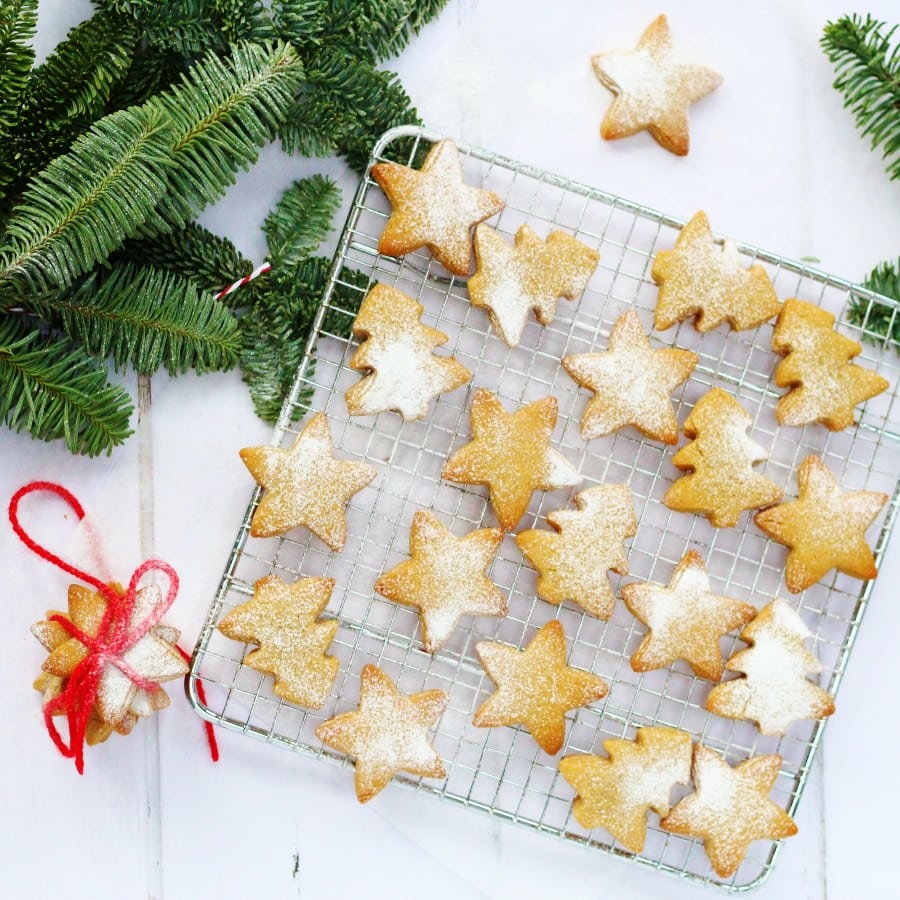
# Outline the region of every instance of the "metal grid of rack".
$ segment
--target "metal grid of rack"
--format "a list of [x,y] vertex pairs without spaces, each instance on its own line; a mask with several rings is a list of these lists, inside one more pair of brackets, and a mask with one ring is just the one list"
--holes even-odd
[[[671,247],[682,222],[628,201],[475,148],[461,148],[465,182],[494,190],[507,205],[491,223],[510,239],[525,221],[541,235],[559,227],[600,251],[600,264],[582,298],[561,304],[547,327],[530,320],[518,347],[510,349],[493,333],[486,314],[468,301],[465,280],[451,277],[423,251],[398,259],[378,255],[377,242],[390,206],[371,178],[363,178],[342,237],[322,307],[272,443],[290,445],[309,410],[327,413],[337,456],[374,463],[380,475],[347,506],[350,538],[338,555],[301,528],[280,538],[255,539],[248,525],[261,491],[255,489],[194,654],[189,693],[200,714],[217,723],[320,758],[351,765],[314,737],[318,723],[357,704],[362,666],[375,662],[407,693],[441,687],[451,699],[432,737],[448,773],[444,780],[397,777],[414,788],[684,877],[737,890],[758,884],[773,866],[779,844],[756,841],[736,875],[724,881],[711,870],[700,842],[665,833],[652,812],[643,852],[627,853],[602,828],[587,832],[571,816],[572,789],[556,770],[560,755],[602,752],[604,739],[631,736],[640,725],[665,724],[685,730],[732,762],[777,751],[784,761],[771,797],[790,812],[796,808],[824,723],[796,722],[782,738],[762,737],[753,724],[716,717],[703,708],[712,683],[695,677],[684,663],[639,675],[628,661],[646,631],[618,601],[610,621],[600,621],[567,603],[559,608],[536,598],[534,573],[507,534],[489,576],[508,598],[509,612],[504,618],[463,618],[444,647],[432,655],[422,649],[417,612],[375,594],[377,577],[408,557],[409,530],[415,510],[430,509],[457,535],[494,523],[484,490],[442,481],[441,467],[451,452],[469,440],[468,399],[478,385],[494,391],[509,411],[549,393],[560,402],[554,446],[579,469],[584,481],[572,491],[537,492],[518,528],[544,527],[547,512],[571,506],[572,494],[599,482],[630,485],[639,521],[637,535],[627,543],[629,575],[611,576],[613,588],[633,579],[667,584],[675,565],[691,547],[702,553],[715,591],[763,606],[774,596],[786,597],[813,634],[809,645],[824,667],[820,684],[834,693],[840,681],[873,584],[834,573],[794,598],[782,582],[786,550],[760,533],[746,513],[736,529],[714,529],[704,518],[670,511],[661,502],[668,485],[681,474],[670,462],[673,449],[642,438],[631,428],[585,443],[578,424],[589,397],[559,366],[562,356],[605,349],[612,326],[625,309],[635,309],[649,331],[657,292],[649,272],[656,250]],[[673,395],[679,423],[708,388],[719,385],[735,395],[752,417],[750,436],[770,453],[759,469],[795,497],[797,466],[809,453],[820,454],[844,488],[883,491],[891,498],[871,530],[877,560],[884,552],[900,500],[897,467],[900,414],[893,392],[900,379],[900,357],[866,340],[866,321],[854,328],[839,318],[849,302],[894,307],[890,301],[808,267],[741,244],[743,260],[765,266],[780,297],[798,296],[837,313],[839,330],[864,343],[859,362],[884,374],[893,388],[864,405],[857,426],[834,434],[819,426],[781,428],[773,413],[780,393],[770,380],[778,358],[771,350],[771,323],[749,332],[697,332],[689,321],[651,337],[653,345],[691,348],[701,357],[691,379]],[[395,286],[425,306],[423,321],[450,336],[440,354],[451,354],[474,373],[470,385],[441,396],[423,420],[405,422],[395,413],[350,418],[343,393],[361,376],[347,365],[357,343],[348,337],[355,308],[376,282]],[[252,596],[254,581],[273,572],[286,581],[317,575],[331,576],[337,582],[325,616],[336,616],[340,626],[330,651],[341,661],[330,701],[318,710],[300,709],[272,694],[270,678],[240,664],[247,647],[222,636],[214,627],[223,615]],[[497,640],[522,648],[542,624],[556,617],[565,627],[570,665],[593,671],[611,685],[607,698],[567,716],[567,742],[557,758],[545,755],[523,728],[474,728],[471,714],[493,689],[473,649],[480,640]],[[389,157],[411,164],[438,135],[405,127],[386,134],[373,153],[373,162]],[[722,644],[726,657],[744,645],[732,635]],[[197,699],[197,681],[205,686],[206,703]]]

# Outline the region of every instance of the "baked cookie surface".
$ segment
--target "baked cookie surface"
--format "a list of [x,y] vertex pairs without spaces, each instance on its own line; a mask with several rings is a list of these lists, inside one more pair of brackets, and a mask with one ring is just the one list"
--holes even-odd
[[581,386],[590,389],[595,395],[589,402],[581,421],[581,437],[586,440],[606,435],[631,424],[648,438],[675,445],[678,438],[678,426],[670,395],[675,388],[687,380],[697,363],[699,357],[691,351],[675,348],[652,348],[635,310],[628,310],[617,321],[611,333],[607,351],[572,355],[562,358],[563,369]]
[[689,148],[689,106],[719,87],[722,80],[720,75],[706,67],[681,61],[673,48],[668,20],[665,15],[661,15],[645,29],[633,51],[600,53],[592,57],[593,70],[601,83],[616,95],[601,124],[600,133],[604,139],[619,139],[647,130],[659,144],[676,155],[687,155]]
[[378,242],[379,252],[391,256],[400,256],[423,247],[428,247],[435,259],[455,275],[467,275],[470,269],[472,242],[471,228],[501,211],[505,204],[495,193],[464,184],[459,151],[454,141],[445,138],[433,145],[420,170],[391,162],[378,163],[372,167],[371,173],[391,202],[392,210]]
[[608,687],[604,681],[591,673],[567,666],[564,630],[560,623],[553,619],[540,629],[524,650],[496,642],[483,641],[476,645],[476,651],[489,677],[496,684],[496,690],[477,709],[471,721],[478,727],[522,724],[546,753],[554,755],[562,748],[565,738],[565,712],[588,704],[606,695]]
[[410,559],[401,563],[380,577],[375,584],[375,591],[392,600],[419,609],[423,643],[426,650],[432,654],[447,640],[462,615],[501,616],[507,613],[506,600],[486,575],[496,555],[504,534],[497,528],[479,529],[457,538],[430,512],[420,510],[415,513],[410,534]]

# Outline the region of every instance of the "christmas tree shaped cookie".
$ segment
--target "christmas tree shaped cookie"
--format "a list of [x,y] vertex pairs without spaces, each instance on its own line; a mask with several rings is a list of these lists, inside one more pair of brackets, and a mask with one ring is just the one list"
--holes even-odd
[[833,714],[834,704],[830,695],[808,679],[807,675],[821,673],[822,666],[803,644],[811,635],[799,616],[784,601],[776,599],[766,606],[742,631],[741,639],[753,645],[737,653],[727,661],[728,671],[742,672],[744,676],[715,686],[707,698],[707,710],[726,717],[756,721],[762,734],[782,735],[794,720],[821,718]]
[[240,452],[241,458],[256,481],[266,489],[251,521],[251,534],[255,537],[267,537],[284,534],[296,527],[305,526],[337,553],[342,550],[346,540],[347,528],[344,507],[351,497],[376,478],[377,470],[367,463],[340,460],[333,457],[331,437],[327,417],[322,413],[316,413],[309,421],[288,450],[272,446],[244,448]]
[[670,509],[705,515],[714,527],[734,527],[742,511],[767,506],[781,500],[782,490],[776,484],[754,470],[753,466],[767,458],[765,450],[747,436],[752,419],[733,397],[719,388],[713,388],[699,400],[684,424],[684,433],[692,441],[676,453],[672,461],[677,468],[690,472],[670,486],[663,501]]
[[479,225],[475,232],[476,271],[467,284],[472,305],[486,309],[496,332],[509,347],[518,346],[530,309],[534,310],[537,319],[543,326],[552,322],[560,296],[572,301],[583,292],[598,263],[599,253],[563,231],[553,230],[544,241],[527,225],[522,225],[516,233],[514,246],[510,246],[496,230],[486,225]]
[[824,461],[812,454],[800,466],[797,474],[799,494],[798,500],[782,503],[756,514],[754,520],[760,529],[775,540],[790,548],[784,578],[791,593],[797,593],[814,584],[833,568],[853,577],[867,580],[876,577],[877,571],[872,551],[865,539],[865,533],[889,498],[886,494],[866,491],[843,491]]
[[680,321],[693,317],[696,331],[707,332],[726,322],[735,330],[754,328],[777,314],[781,306],[768,275],[761,265],[755,263],[746,269],[734,242],[726,239],[720,247],[715,241],[706,214],[700,210],[681,230],[673,249],[657,252],[651,273],[659,288],[654,324],[656,329],[665,330]]
[[486,575],[503,539],[503,531],[492,528],[472,531],[461,538],[454,537],[436,517],[427,511],[417,511],[414,517],[410,537],[410,558],[380,577],[375,585],[375,590],[387,598],[419,609],[423,641],[426,651],[434,653],[448,637],[463,614],[501,616],[507,613],[506,600]]
[[692,776],[696,791],[682,799],[660,823],[662,828],[673,833],[700,839],[715,872],[722,878],[729,878],[739,869],[753,840],[776,840],[797,834],[797,827],[788,814],[769,797],[782,765],[782,757],[776,754],[750,758],[733,767],[716,752],[698,743],[694,749]]
[[488,485],[490,492],[490,501],[501,527],[508,531],[513,529],[526,510],[534,490],[550,490],[577,485],[582,480],[576,469],[556,451],[550,447],[550,439],[556,423],[558,406],[555,397],[546,397],[533,402],[511,414],[506,412],[495,395],[480,387],[473,396],[471,412],[472,441],[457,450],[443,467],[442,477],[459,483]]
[[218,624],[218,630],[230,639],[257,644],[258,648],[246,654],[243,664],[258,671],[274,676],[273,693],[301,706],[319,708],[326,702],[338,671],[339,660],[325,652],[331,643],[338,628],[337,620],[323,621],[318,619],[329,601],[334,584],[333,579],[320,577],[302,579],[289,585],[274,575],[269,575],[256,582],[252,599],[232,610]]
[[430,690],[411,695],[400,694],[387,674],[374,665],[368,663],[362,670],[358,708],[325,721],[316,730],[316,735],[327,745],[356,759],[355,787],[358,800],[363,804],[380,792],[400,770],[424,777],[443,778],[446,774],[443,764],[428,738],[428,732],[443,714],[449,696],[442,690]]
[[668,21],[665,15],[661,15],[645,29],[635,50],[624,52],[606,52],[592,57],[593,68],[599,80],[616,95],[602,122],[600,132],[603,139],[619,139],[647,130],[660,145],[677,155],[687,155],[689,147],[688,109],[691,105],[714,90],[721,82],[721,76],[706,67],[682,62],[673,49]]
[[775,373],[776,385],[791,388],[780,400],[776,409],[777,420],[783,425],[798,426],[818,422],[833,430],[841,430],[854,424],[854,410],[857,405],[887,389],[890,383],[876,373],[850,362],[863,349],[859,343],[834,331],[835,316],[815,305],[795,298],[787,299],[777,321],[773,335],[773,350],[786,357],[779,363]]
[[588,704],[606,695],[608,687],[598,676],[566,665],[565,635],[561,624],[553,619],[542,627],[524,650],[494,642],[481,642],[476,645],[476,651],[488,675],[495,683],[496,689],[475,712],[472,722],[478,727],[522,724],[546,753],[554,755],[562,748],[565,737],[565,712]]
[[713,594],[704,563],[698,552],[691,550],[683,557],[674,571],[668,586],[645,583],[633,583],[622,588],[622,596],[626,605],[635,617],[650,629],[630,660],[634,671],[643,672],[668,666],[679,659],[684,659],[699,677],[717,680],[722,676],[725,664],[720,650],[720,638],[728,632],[749,622],[757,612],[752,604]]
[[556,605],[571,600],[593,615],[604,620],[610,618],[615,602],[615,595],[609,582],[608,570],[627,575],[628,567],[623,541],[637,533],[637,524],[630,487],[624,485],[600,485],[581,492],[575,496],[576,510],[557,510],[547,514],[547,522],[554,530],[525,530],[516,535],[516,542],[526,558],[538,570],[537,593],[542,599]]
[[370,415],[386,410],[396,410],[406,419],[417,419],[424,416],[432,399],[442,393],[450,391],[468,382],[472,373],[454,359],[440,358],[431,351],[447,342],[447,335],[420,322],[423,306],[395,288],[378,284],[364,298],[353,325],[353,335],[365,339],[350,359],[351,368],[368,373],[347,391],[345,397],[350,415]]
[[635,740],[609,739],[602,743],[608,756],[582,755],[564,757],[559,764],[559,770],[577,793],[572,809],[575,819],[586,829],[603,827],[620,843],[633,853],[640,853],[645,843],[648,811],[652,809],[662,817],[669,813],[671,792],[675,785],[689,783],[692,755],[692,740],[687,732],[664,726],[638,728]]
[[502,210],[504,203],[495,193],[464,184],[459,152],[453,140],[445,139],[434,144],[419,171],[390,161],[372,166],[371,173],[391,202],[392,211],[379,240],[378,252],[392,256],[401,256],[426,245],[437,261],[453,274],[466,275],[469,271],[472,245],[471,228]]
[[628,310],[617,321],[610,336],[608,351],[573,355],[562,358],[562,366],[578,384],[595,392],[595,396],[589,403],[581,420],[581,437],[586,440],[609,434],[631,424],[650,439],[672,444],[677,443],[678,427],[670,396],[671,392],[688,378],[699,358],[691,351],[674,348],[652,349],[635,310]]

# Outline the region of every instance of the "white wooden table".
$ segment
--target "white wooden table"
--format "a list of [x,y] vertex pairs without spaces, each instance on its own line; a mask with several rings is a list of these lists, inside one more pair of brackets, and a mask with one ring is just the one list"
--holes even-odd
[[[0,539],[7,606],[0,669],[6,697],[0,727],[3,787],[0,791],[0,894],[10,897],[164,898],[265,897],[591,898],[700,897],[710,891],[393,786],[365,807],[355,802],[348,772],[230,733],[219,732],[222,760],[210,763],[200,722],[174,685],[172,707],[132,733],[89,750],[83,778],[53,749],[43,728],[38,695],[30,688],[44,655],[29,625],[64,603],[68,578],[27,552],[6,527]],[[818,44],[823,22],[849,10],[836,0],[757,4],[681,2],[667,10],[677,46],[724,75],[723,86],[693,110],[691,155],[678,160],[644,135],[617,143],[602,143],[597,128],[610,96],[592,75],[588,58],[603,49],[630,46],[661,9],[654,3],[574,2],[522,4],[511,0],[454,0],[393,65],[429,127],[684,218],[705,208],[716,231],[793,258],[816,257],[823,270],[858,281],[877,263],[900,254],[900,188],[858,134],[831,83],[834,75]],[[33,478],[61,481],[77,494],[103,533],[103,555],[120,579],[150,555],[168,560],[182,576],[181,593],[166,620],[180,628],[189,647],[203,622],[251,488],[236,449],[269,441],[270,428],[255,418],[238,372],[200,377],[155,377],[141,396],[135,436],[109,458],[75,459],[62,448],[0,430],[0,499]],[[888,552],[797,817],[800,833],[786,844],[773,874],[755,895],[767,898],[894,897],[895,812],[900,793],[896,751],[900,735],[894,690],[900,611],[893,589],[900,575],[900,552]],[[347,206],[356,181],[339,162],[289,159],[268,147],[258,163],[204,219],[259,262],[264,250],[259,224],[292,179],[326,170],[341,182]],[[81,0],[45,0],[40,5],[38,52],[44,55],[90,7]],[[40,525],[43,540],[86,563],[86,543],[58,507],[48,503]],[[897,21],[898,7],[892,0],[872,0],[859,10]],[[124,383],[137,395],[136,379],[125,375]]]

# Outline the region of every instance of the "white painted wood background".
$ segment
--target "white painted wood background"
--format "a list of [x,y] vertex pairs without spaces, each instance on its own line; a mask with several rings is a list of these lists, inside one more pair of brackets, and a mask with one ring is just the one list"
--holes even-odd
[[[703,207],[717,231],[791,257],[812,256],[836,275],[860,280],[874,264],[900,255],[900,183],[891,183],[831,88],[832,72],[818,45],[823,22],[854,9],[838,1],[675,2],[666,10],[651,2],[454,0],[394,64],[428,126],[685,218]],[[348,773],[230,733],[219,733],[223,760],[215,766],[207,758],[201,725],[175,685],[172,707],[125,739],[115,737],[88,752],[84,778],[52,748],[42,726],[38,696],[30,687],[44,654],[27,629],[48,610],[63,605],[68,578],[27,553],[4,527],[0,543],[5,602],[0,668],[5,697],[0,726],[0,896],[19,898],[415,897],[442,898],[697,898],[714,893],[392,786],[365,808],[356,804]],[[192,645],[213,594],[250,489],[236,449],[269,440],[270,428],[255,419],[238,373],[211,376],[157,377],[143,388],[135,436],[108,459],[75,459],[62,448],[0,430],[0,500],[30,479],[60,480],[76,493],[102,529],[109,568],[122,579],[149,555],[167,559],[182,575],[182,591],[168,618]],[[896,897],[894,822],[900,791],[896,754],[900,733],[895,692],[900,606],[895,595],[900,565],[895,551],[884,566],[798,816],[800,834],[789,841],[759,898]],[[721,88],[693,110],[691,156],[676,160],[644,135],[618,143],[602,143],[596,131],[610,97],[590,73],[589,56],[605,48],[629,47],[660,11],[668,13],[677,45],[726,77]],[[346,210],[355,181],[339,162],[289,159],[269,147],[204,221],[261,262],[261,220],[291,180],[314,171],[328,171],[344,185]],[[86,0],[42,0],[37,47],[44,56],[90,8]],[[69,518],[49,503],[39,521],[42,538],[77,558],[85,549]],[[896,0],[871,0],[855,9],[898,21]],[[136,396],[135,378],[123,379]]]

